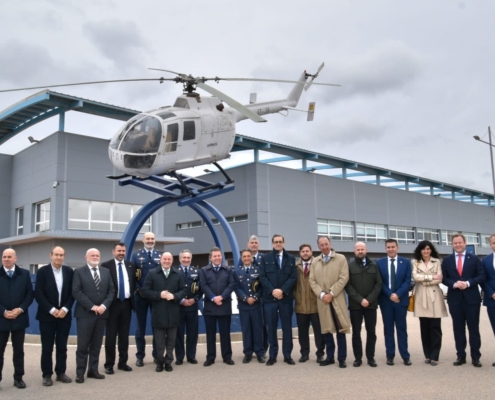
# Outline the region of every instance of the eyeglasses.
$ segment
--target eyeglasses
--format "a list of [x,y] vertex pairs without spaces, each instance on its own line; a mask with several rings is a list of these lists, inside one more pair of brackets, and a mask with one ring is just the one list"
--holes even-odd
[[278,240],[280,241],[273,241],[274,244],[281,244],[285,242]]

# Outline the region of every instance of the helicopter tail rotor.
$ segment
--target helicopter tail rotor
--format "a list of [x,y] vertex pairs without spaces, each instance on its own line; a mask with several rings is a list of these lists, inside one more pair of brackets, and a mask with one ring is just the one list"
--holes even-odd
[[308,74],[305,75],[309,78],[309,77],[313,78],[305,85],[304,90],[306,91],[310,88],[313,83],[313,82],[318,76],[320,72],[324,67],[325,66],[324,61],[320,66],[317,71],[314,75]]

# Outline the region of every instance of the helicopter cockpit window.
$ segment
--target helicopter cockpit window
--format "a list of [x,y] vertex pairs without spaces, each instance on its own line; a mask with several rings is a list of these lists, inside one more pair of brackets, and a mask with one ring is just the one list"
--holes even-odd
[[184,127],[183,140],[185,141],[190,140],[194,140],[195,138],[195,122],[193,121],[185,121],[184,123]]
[[176,115],[176,114],[168,112],[165,112],[161,113],[155,114],[164,120],[170,118],[175,117]]
[[141,119],[145,118],[146,114],[138,114],[127,121],[126,125],[121,129],[120,134],[114,136],[111,141],[110,144],[110,148],[115,149],[117,149],[120,142],[131,126],[137,121]]
[[175,152],[177,148],[178,134],[179,127],[177,123],[175,123],[167,126],[166,142],[165,152],[167,153],[171,152]]
[[148,116],[137,123],[130,129],[121,142],[120,151],[137,154],[152,153],[157,153],[159,148],[162,132],[161,124],[160,120],[152,116]]

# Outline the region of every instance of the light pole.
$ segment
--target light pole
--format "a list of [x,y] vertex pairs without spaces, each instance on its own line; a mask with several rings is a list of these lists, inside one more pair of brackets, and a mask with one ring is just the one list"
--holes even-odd
[[489,145],[490,147],[491,168],[492,172],[492,180],[493,186],[494,196],[495,198],[495,171],[493,161],[493,151],[492,147],[495,147],[492,143],[491,127],[488,127],[489,138],[489,142],[487,142],[483,140],[478,136],[473,136],[474,139]]

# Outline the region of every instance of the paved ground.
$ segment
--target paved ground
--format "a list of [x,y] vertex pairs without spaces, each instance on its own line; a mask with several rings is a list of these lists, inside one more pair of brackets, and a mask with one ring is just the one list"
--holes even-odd
[[[92,400],[101,399],[186,399],[190,400],[209,399],[310,399],[376,398],[385,399],[425,399],[469,398],[486,399],[494,397],[495,367],[491,366],[495,359],[495,340],[485,310],[482,306],[481,330],[482,340],[482,368],[475,368],[468,364],[456,368],[451,364],[456,359],[450,317],[442,319],[444,335],[440,364],[435,367],[424,364],[420,341],[419,320],[408,313],[409,348],[413,365],[409,367],[404,366],[398,356],[394,367],[386,365],[381,323],[378,324],[378,337],[376,359],[378,367],[374,368],[364,365],[359,368],[352,368],[353,359],[350,336],[348,336],[348,368],[340,369],[336,365],[321,367],[316,363],[314,353],[308,363],[288,367],[279,353],[278,363],[269,367],[254,361],[246,365],[242,364],[242,344],[238,342],[233,343],[235,366],[227,366],[217,359],[217,363],[205,369],[202,364],[205,358],[205,344],[198,345],[198,359],[200,363],[196,365],[186,364],[174,367],[174,371],[156,373],[151,359],[145,359],[145,366],[141,368],[134,367],[134,357],[129,361],[134,370],[130,372],[118,371],[100,382],[90,378],[83,384],[64,384],[55,382],[53,387],[42,387],[39,365],[40,346],[36,344],[25,344],[26,372],[24,379],[28,387],[22,391],[12,386],[12,354],[10,344],[6,350],[3,380],[0,384],[0,398]],[[68,375],[75,379],[75,346],[69,346]],[[296,361],[299,357],[299,345],[295,338],[293,356]],[[99,372],[103,372],[104,351],[102,351]],[[129,353],[134,355],[135,349],[133,345]]]

